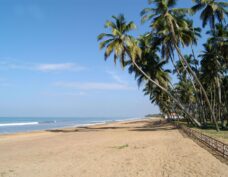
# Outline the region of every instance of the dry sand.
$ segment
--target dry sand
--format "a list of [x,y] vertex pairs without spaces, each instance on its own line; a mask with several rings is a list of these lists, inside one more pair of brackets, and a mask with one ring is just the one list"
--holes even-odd
[[0,136],[0,177],[138,177],[228,177],[228,166],[217,159],[207,151],[199,146],[192,140],[184,136],[176,129],[169,124],[161,123],[158,119],[135,122],[131,122],[119,123],[89,127],[56,131],[52,132],[42,132]]

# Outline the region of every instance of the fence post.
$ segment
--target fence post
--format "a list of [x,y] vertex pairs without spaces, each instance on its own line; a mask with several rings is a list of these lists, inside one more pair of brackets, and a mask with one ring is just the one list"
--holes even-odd
[[[180,128],[189,136],[193,138],[195,138],[201,141],[209,146],[210,148],[215,150],[221,153],[222,153],[223,157],[227,159],[228,159],[228,154],[226,154],[228,149],[228,145],[222,142],[218,141],[218,140],[204,134],[203,133],[202,131],[199,132],[190,128],[186,127],[188,126],[179,125],[179,129]],[[221,145],[223,147],[220,147],[220,143]]]
[[216,150],[220,151],[218,149],[218,141],[216,139]]

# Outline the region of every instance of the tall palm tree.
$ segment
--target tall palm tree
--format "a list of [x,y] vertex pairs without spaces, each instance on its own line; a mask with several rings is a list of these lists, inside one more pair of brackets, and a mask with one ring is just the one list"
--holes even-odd
[[116,22],[108,21],[106,22],[105,27],[106,28],[111,28],[112,32],[113,33],[108,34],[106,33],[102,33],[98,36],[98,40],[102,40],[104,38],[108,38],[108,39],[101,42],[100,43],[99,45],[100,49],[106,48],[104,56],[105,60],[113,53],[114,57],[114,61],[116,64],[117,59],[120,59],[120,61],[123,67],[124,67],[124,65],[127,53],[126,49],[126,45],[131,42],[131,36],[127,34],[132,30],[136,28],[136,26],[132,21],[127,24],[126,25],[125,17],[122,15],[117,16],[119,17],[113,16],[112,17],[115,21]]
[[222,60],[222,64],[226,65],[226,66],[228,70],[228,25],[225,26],[221,24],[216,24],[215,27],[216,28],[212,30],[207,32],[210,36],[207,42],[209,44],[213,46],[212,48],[217,50],[216,51],[217,55],[221,55],[218,57]]
[[[143,21],[148,19],[152,21],[150,26],[152,27],[152,32],[157,33],[165,36],[169,36],[170,39],[171,37],[172,42],[171,44],[176,51],[179,57],[180,61],[184,64],[186,64],[188,72],[189,72],[196,81],[196,82],[200,87],[202,91],[211,114],[213,118],[214,123],[216,127],[217,131],[219,131],[219,128],[209,100],[206,92],[202,84],[196,74],[192,69],[189,64],[186,60],[184,56],[183,56],[179,47],[180,43],[184,47],[192,44],[194,40],[193,41],[193,37],[194,31],[191,32],[192,28],[189,24],[188,20],[186,20],[184,13],[189,13],[190,11],[189,9],[183,8],[173,8],[176,4],[176,0],[149,0],[149,4],[153,4],[154,6],[153,8],[145,9],[141,12],[142,17]],[[183,34],[185,34],[184,39],[182,33],[183,31],[187,31]]]
[[[175,98],[167,89],[162,86],[156,81],[146,74],[146,72],[136,63],[136,59],[142,58],[141,57],[142,50],[138,47],[137,42],[132,36],[128,35],[129,31],[135,28],[135,24],[132,22],[126,23],[125,19],[123,15],[119,15],[118,17],[114,16],[113,15],[114,22],[110,21],[107,21],[105,25],[106,28],[110,28],[112,33],[102,33],[98,36],[98,40],[102,40],[100,44],[100,49],[106,48],[105,53],[105,59],[106,59],[113,53],[115,63],[118,58],[124,67],[125,65],[125,61],[127,60],[127,56],[128,56],[130,60],[140,73],[145,76],[146,80],[147,79],[163,91],[168,94],[173,101],[189,116],[191,117],[186,111],[183,105],[181,105],[180,101]],[[196,125],[200,126],[199,122],[195,121],[193,121]],[[104,37],[107,40],[104,40],[103,41]]]
[[224,76],[222,79],[222,85],[221,83],[223,92],[222,102],[223,114],[221,119],[222,121],[222,126],[225,127],[224,122],[226,117],[227,123],[226,127],[227,126],[228,128],[228,117],[227,119],[228,113],[228,76]]
[[186,78],[182,77],[184,78],[181,78],[180,82],[176,84],[175,91],[179,94],[180,98],[189,110],[189,112],[192,112],[193,114],[193,106],[194,106],[196,101],[194,93],[194,90],[190,80]]
[[215,93],[214,94],[214,104],[217,109],[216,112],[219,118],[219,120],[224,111],[222,100],[222,95],[225,95],[222,84],[224,76],[228,69],[228,33],[227,28],[228,26],[224,26],[221,24],[216,24],[214,29],[206,33],[210,35],[210,36],[208,40],[204,46],[204,51],[202,51],[200,57],[202,58],[201,65],[202,75],[206,78],[207,82]]
[[172,101],[169,96],[160,89],[154,85],[149,82],[147,82],[143,90],[144,94],[144,95],[148,95],[150,99],[151,103],[153,103],[159,106],[161,112],[164,114],[168,115],[168,117],[171,117],[171,115],[173,108],[174,105]]
[[202,26],[204,27],[209,23],[211,28],[214,29],[215,27],[216,20],[218,20],[218,22],[222,24],[225,19],[225,17],[228,13],[228,12],[226,9],[227,6],[228,8],[228,2],[221,2],[214,0],[192,0],[197,4],[191,8],[193,12],[198,12],[196,11],[202,10],[200,17],[202,21]]
[[222,63],[222,59],[217,51],[219,49],[214,48],[212,44],[206,43],[208,44],[204,44],[204,50],[200,56],[202,58],[201,63],[201,71],[203,76],[207,83],[207,85],[211,87],[212,89],[210,90],[214,90],[214,94],[215,100],[218,100],[218,104],[214,103],[214,106],[218,107],[218,116],[220,120],[220,108],[222,103],[221,98],[222,97],[221,88],[222,77],[224,72],[224,67]]
[[[180,72],[178,73],[180,73],[179,76],[180,77],[184,76],[182,77],[187,78],[188,73],[187,71],[187,67],[185,63],[184,65],[179,61],[176,62],[176,67],[173,72],[176,73]],[[198,60],[194,59],[193,56],[194,55],[186,55],[184,56],[186,60],[189,64],[194,72],[198,72],[197,71]]]

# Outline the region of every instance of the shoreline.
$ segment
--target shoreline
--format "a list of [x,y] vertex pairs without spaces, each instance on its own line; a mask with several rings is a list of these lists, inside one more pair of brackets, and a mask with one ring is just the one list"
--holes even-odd
[[23,135],[34,134],[50,131],[61,129],[62,130],[66,130],[74,128],[86,127],[89,126],[89,127],[101,125],[106,125],[114,123],[122,123],[130,121],[138,121],[146,119],[155,118],[153,117],[145,117],[143,118],[131,118],[115,120],[111,120],[103,121],[95,123],[76,124],[71,126],[67,126],[56,128],[44,129],[40,130],[36,130],[20,132],[4,133],[0,133],[0,138],[6,136]]
[[51,177],[69,177],[67,176],[94,177],[146,177],[150,176],[163,177],[171,176],[180,177],[186,176],[197,177],[216,177],[227,176],[228,166],[220,161],[206,150],[197,145],[194,141],[189,138],[182,135],[179,130],[170,123],[167,123],[164,119],[156,118],[147,118],[145,119],[108,123],[104,125],[98,125],[60,129],[53,131],[44,131],[20,134],[6,135],[0,138],[0,176],[9,177],[42,177],[46,176]]

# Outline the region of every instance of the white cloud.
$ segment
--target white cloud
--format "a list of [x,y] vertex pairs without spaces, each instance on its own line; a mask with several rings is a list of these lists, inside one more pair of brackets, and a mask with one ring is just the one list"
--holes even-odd
[[107,71],[107,73],[111,75],[111,76],[116,82],[121,83],[125,83],[126,85],[127,82],[122,80],[120,76],[114,72],[110,71]]
[[130,90],[134,89],[134,88],[126,84],[118,83],[112,83],[94,82],[57,82],[53,84],[58,87],[74,89],[85,90]]
[[70,62],[62,63],[43,63],[37,64],[33,63],[27,64],[29,63],[9,63],[3,62],[5,63],[0,63],[1,70],[2,69],[11,69],[28,70],[34,71],[47,72],[65,71],[80,71],[85,69],[86,68],[75,63],[68,63]]
[[75,81],[69,82],[57,82],[53,84],[58,87],[71,89],[86,90],[134,90],[135,88],[129,85],[126,81],[122,80],[120,76],[115,72],[110,71],[106,71],[111,77],[115,82],[79,82]]
[[84,67],[77,65],[73,63],[60,63],[56,64],[52,63],[53,64],[40,64],[36,66],[35,67],[36,70],[44,72],[59,71],[79,71],[84,69]]
[[49,92],[41,93],[43,94],[41,95],[54,97],[59,96],[65,96],[69,97],[67,96],[71,97],[84,96],[86,95],[86,92],[78,91],[80,92]]

